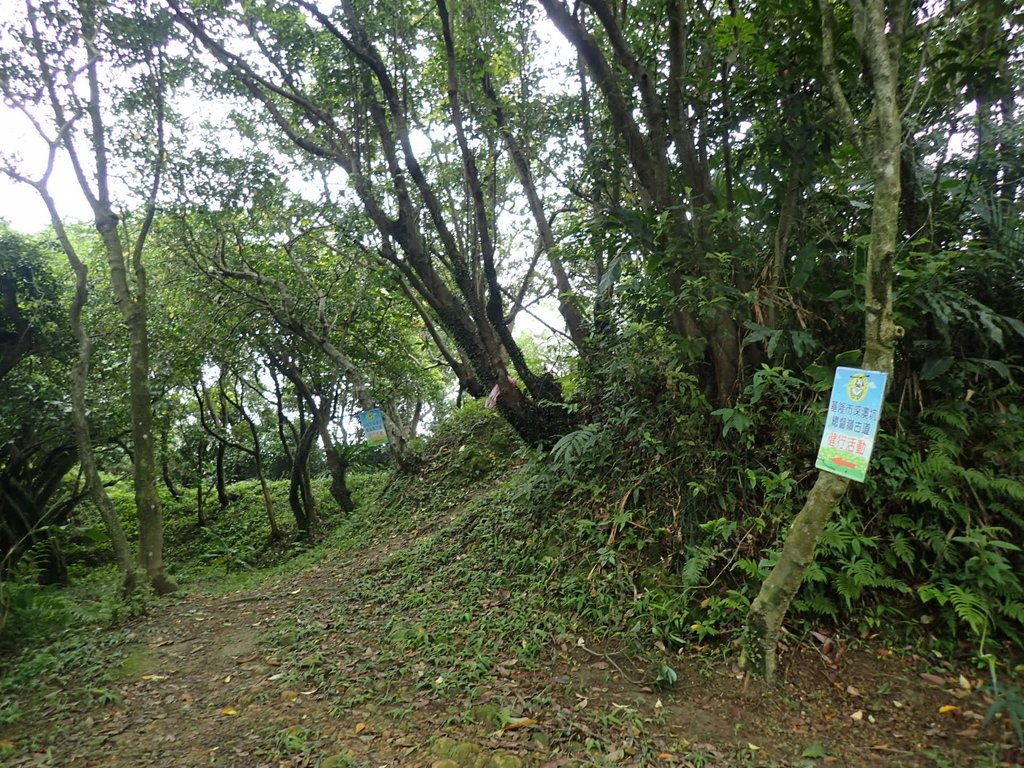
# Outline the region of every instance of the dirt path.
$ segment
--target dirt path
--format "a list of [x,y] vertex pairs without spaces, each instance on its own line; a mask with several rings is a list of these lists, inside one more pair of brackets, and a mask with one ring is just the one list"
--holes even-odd
[[[444,581],[429,558],[412,574],[407,556],[410,546],[432,546],[414,531],[266,584],[255,591],[222,594],[194,593],[162,603],[161,611],[133,624],[131,641],[94,660],[109,672],[104,688],[83,700],[81,681],[69,678],[61,704],[38,703],[16,727],[0,736],[10,743],[5,766],[137,767],[260,766],[498,768],[605,765],[748,766],[982,766],[999,731],[981,727],[984,702],[973,681],[956,675],[923,677],[906,662],[866,652],[848,652],[839,664],[806,643],[787,655],[786,682],[777,692],[747,693],[729,665],[708,660],[673,661],[681,679],[671,691],[654,690],[650,668],[576,634],[543,637],[538,654],[525,657],[526,637],[478,637],[477,614],[456,599],[465,587]],[[405,616],[419,594],[432,612],[449,611],[444,624]],[[507,593],[495,587],[476,603],[479,611],[502,612]]]

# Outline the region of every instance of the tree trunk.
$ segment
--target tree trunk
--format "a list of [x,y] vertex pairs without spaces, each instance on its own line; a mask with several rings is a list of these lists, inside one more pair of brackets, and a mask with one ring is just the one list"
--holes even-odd
[[161,459],[161,472],[163,481],[166,488],[175,501],[180,501],[181,497],[181,493],[177,488],[172,477],[169,464],[165,457]]
[[331,484],[330,488],[332,496],[338,504],[340,509],[347,513],[355,510],[355,505],[352,499],[350,491],[347,486],[347,476],[348,462],[338,451],[332,440],[324,444],[326,461],[331,477]]
[[230,497],[227,491],[225,472],[226,444],[218,439],[215,454],[215,486],[219,506],[222,511],[230,504]]
[[[230,504],[231,498],[227,490],[225,463],[227,447],[227,441],[219,434],[211,433],[218,442],[216,454],[215,479],[218,502],[222,511]],[[211,398],[208,404],[212,420],[218,425],[220,431],[226,435],[230,424],[225,401],[223,395],[223,370],[218,377],[218,385],[217,389],[219,410],[215,409]]]
[[252,455],[261,489],[271,534],[271,540],[278,541],[283,537],[277,521],[272,499],[266,479],[263,463],[263,456],[256,423],[242,408],[240,399],[237,406],[242,417],[248,425],[253,443]]
[[205,471],[206,449],[205,441],[199,443],[197,454],[197,472],[196,493],[197,515],[197,523],[200,528],[204,528],[209,524],[205,512]]
[[106,250],[115,302],[120,310],[129,334],[129,399],[132,425],[134,494],[139,525],[140,560],[153,588],[160,595],[177,590],[177,585],[166,575],[163,560],[163,540],[162,515],[156,484],[158,471],[155,458],[151,394],[149,386],[149,370],[145,277],[140,264],[135,268],[136,296],[132,296],[128,283],[125,258],[117,230],[117,217],[108,210],[97,216],[96,225]]
[[134,591],[137,581],[136,570],[128,542],[119,518],[100,477],[91,439],[87,413],[86,388],[91,351],[91,340],[82,323],[82,312],[88,300],[88,268],[79,258],[65,231],[49,195],[43,192],[43,197],[51,214],[51,219],[66,256],[76,276],[75,293],[70,312],[70,324],[74,335],[78,342],[78,357],[71,370],[71,413],[78,453],[88,492],[99,512],[107,532],[121,577],[121,592],[126,597]]
[[[888,39],[885,0],[874,0],[852,3],[854,24],[873,88],[873,109],[865,127],[858,127],[841,87],[833,50],[833,19],[829,0],[819,0],[822,16],[823,52],[825,71],[835,103],[851,139],[856,142],[869,165],[875,186],[865,284],[865,352],[862,365],[867,369],[892,373],[896,342],[900,332],[893,320],[893,266],[897,242],[900,193],[901,120],[897,100],[897,63],[902,39]],[[741,666],[771,682],[775,677],[777,647],[786,613],[804,578],[827,520],[845,493],[850,481],[826,472],[819,472],[818,478],[786,538],[777,563],[752,604],[747,617]],[[907,10],[897,4],[896,15]]]
[[[131,253],[136,292],[134,297],[129,286],[127,262],[109,192],[107,129],[103,119],[99,60],[104,59],[100,13],[96,3],[71,4],[79,18],[67,18],[63,7],[59,15],[32,3],[26,5],[29,27],[38,36],[40,21],[65,25],[67,34],[62,43],[78,48],[74,55],[85,64],[73,77],[73,84],[58,85],[54,64],[47,56],[48,45],[36,40],[32,48],[36,66],[34,74],[41,84],[37,93],[49,103],[57,138],[51,139],[38,122],[35,127],[50,146],[49,164],[42,181],[34,185],[43,198],[73,269],[79,261],[46,188],[58,149],[65,149],[79,186],[89,202],[110,270],[114,300],[127,327],[129,360],[129,405],[132,424],[134,492],[139,523],[140,559],[154,590],[161,595],[177,588],[166,575],[163,563],[163,531],[157,487],[158,470],[155,458],[146,322],[146,279],[141,257],[143,245],[152,224],[165,154],[163,129],[164,87],[160,73],[150,79],[145,76],[147,100],[152,105],[155,136],[151,184],[144,208],[145,216]],[[68,129],[81,116],[91,151],[91,166],[82,162],[76,143],[76,132]],[[151,65],[161,56],[158,45],[145,48]],[[84,73],[85,85],[77,77]]]
[[162,479],[166,488],[174,500],[179,502],[181,495],[175,484],[171,469],[169,457],[169,428],[161,430],[160,455],[160,466]]
[[850,481],[846,478],[821,471],[803,507],[794,520],[785,541],[779,560],[764,582],[747,615],[743,667],[770,681],[774,679],[777,663],[777,645],[781,635],[783,622],[791,602],[802,584],[805,575],[814,558],[815,550],[828,518],[845,493]]
[[256,469],[260,485],[266,513],[271,532],[270,537],[272,541],[278,541],[282,539],[282,533],[278,524],[274,510],[273,503],[263,468],[261,458],[256,458]]
[[290,481],[289,502],[298,528],[310,538],[314,535],[318,518],[308,473],[308,460],[317,436],[317,429],[314,423],[299,426],[302,431],[295,449]]

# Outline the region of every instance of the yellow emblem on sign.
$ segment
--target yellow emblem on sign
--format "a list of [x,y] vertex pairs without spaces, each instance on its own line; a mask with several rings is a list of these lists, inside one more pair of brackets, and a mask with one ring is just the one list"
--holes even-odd
[[851,401],[858,402],[862,400],[867,396],[869,389],[869,376],[862,374],[856,374],[851,377],[847,385],[847,392]]

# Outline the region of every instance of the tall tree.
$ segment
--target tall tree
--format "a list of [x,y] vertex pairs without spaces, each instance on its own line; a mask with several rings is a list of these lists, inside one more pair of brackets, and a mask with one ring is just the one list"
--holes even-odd
[[[373,229],[365,243],[406,283],[466,357],[464,388],[479,397],[495,386],[501,392],[499,406],[527,442],[549,442],[565,429],[566,417],[559,388],[553,377],[532,371],[512,337],[499,261],[497,188],[483,173],[496,162],[483,128],[493,120],[474,116],[464,101],[467,87],[458,69],[452,18],[443,2],[414,29],[403,14],[346,0],[329,14],[310,2],[288,7],[276,2],[226,5],[218,9],[168,0],[178,20],[254,100],[310,163],[331,165],[341,172]],[[431,158],[422,160],[419,137],[426,133],[435,144]],[[232,40],[243,33],[253,44]]]
[[[832,0],[820,0],[823,66],[834,108],[849,139],[855,144],[869,169],[874,189],[864,291],[864,368],[892,374],[897,340],[903,331],[894,322],[893,305],[894,264],[899,234],[900,169],[902,129],[899,99],[899,63],[908,27],[913,21],[910,4],[904,0],[851,0],[848,21],[864,66],[860,74],[870,95],[858,117],[847,97],[836,53],[837,24]],[[822,470],[792,525],[775,566],[764,582],[747,615],[743,662],[747,669],[772,681],[776,671],[776,650],[788,608],[803,581],[828,518],[845,493],[850,481]]]
[[[164,131],[165,123],[166,63],[163,49],[169,28],[142,5],[98,4],[89,0],[43,4],[26,0],[21,19],[6,29],[15,43],[1,82],[6,97],[27,115],[52,151],[59,150],[72,167],[79,186],[90,207],[105,254],[115,301],[126,327],[130,367],[128,392],[132,426],[134,490],[139,526],[140,557],[150,583],[161,594],[177,589],[164,568],[162,515],[157,490],[158,470],[155,455],[147,326],[147,280],[142,256],[153,219],[166,155]],[[134,227],[116,211],[111,189],[112,164],[131,163],[148,186],[144,193],[141,219]],[[117,149],[129,151],[130,142],[112,140],[112,127],[119,116],[131,122],[132,130],[144,133],[143,146],[131,147],[131,157],[114,155]],[[71,265],[82,264],[69,237],[59,238]],[[131,94],[118,93],[116,78],[135,79],[139,90]],[[45,197],[55,229],[63,224],[51,198]],[[107,101],[119,94],[123,98],[110,117]],[[36,189],[45,194],[46,175]]]
[[649,271],[665,282],[672,294],[671,319],[675,331],[704,351],[710,370],[710,391],[720,404],[728,405],[739,392],[742,364],[740,329],[744,314],[741,293],[751,288],[750,265],[744,262],[736,231],[735,172],[731,144],[740,122],[730,109],[731,83],[739,37],[749,23],[731,3],[724,11],[714,6],[676,2],[636,8],[598,0],[587,0],[572,9],[562,0],[540,0],[547,15],[578,54],[603,101],[609,127],[632,172],[635,208],[613,212],[634,229]]

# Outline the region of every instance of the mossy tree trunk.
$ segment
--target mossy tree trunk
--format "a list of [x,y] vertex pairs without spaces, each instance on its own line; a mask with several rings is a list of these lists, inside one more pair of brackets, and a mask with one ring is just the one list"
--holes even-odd
[[117,218],[107,205],[106,210],[97,212],[96,224],[106,251],[114,296],[128,330],[129,342],[129,404],[132,428],[134,493],[139,526],[140,561],[154,589],[159,595],[173,592],[177,587],[166,575],[163,560],[163,541],[162,512],[157,490],[158,471],[154,445],[152,399],[149,384],[149,361],[145,278],[140,259],[135,259],[134,270],[136,288],[134,297],[128,285],[126,259],[117,230]]
[[86,396],[86,386],[92,349],[91,340],[82,322],[82,313],[88,301],[88,268],[80,259],[63,225],[52,198],[47,192],[45,176],[43,182],[35,185],[48,209],[56,235],[75,275],[75,291],[69,313],[70,326],[78,345],[78,356],[71,370],[71,417],[79,460],[89,496],[98,510],[108,535],[120,575],[122,596],[128,597],[137,587],[137,574],[131,549],[117,513],[101,479],[91,437]]
[[[851,139],[870,168],[874,191],[865,285],[865,350],[862,367],[892,373],[896,341],[899,334],[893,319],[893,268],[899,225],[901,124],[897,95],[898,58],[909,13],[908,5],[898,0],[887,5],[886,0],[849,0],[854,34],[866,69],[862,74],[872,91],[871,111],[858,122],[841,87],[834,49],[834,22],[830,0],[819,0],[822,18],[822,46],[824,69],[838,116]],[[802,583],[828,519],[844,495],[850,481],[822,471],[788,533],[778,562],[763,584],[747,615],[742,664],[745,669],[770,681],[775,678],[777,648],[787,610]]]
[[[142,260],[143,248],[152,225],[165,157],[164,123],[165,95],[163,46],[166,41],[154,27],[155,37],[140,36],[135,42],[140,46],[124,57],[138,56],[139,76],[131,82],[146,93],[120,94],[120,105],[137,102],[144,107],[128,117],[143,135],[145,148],[122,160],[150,174],[142,221],[129,248],[123,242],[109,188],[110,126],[103,111],[103,100],[115,87],[101,82],[100,63],[116,68],[105,47],[109,41],[104,5],[85,1],[57,6],[49,3],[25,2],[26,25],[22,30],[22,67],[17,76],[34,82],[33,96],[26,99],[5,87],[5,96],[19,107],[41,99],[50,112],[50,121],[33,121],[39,137],[47,143],[51,154],[43,181],[33,184],[43,197],[55,227],[61,232],[61,218],[46,188],[59,152],[68,159],[80,190],[90,205],[110,270],[114,299],[127,330],[129,361],[129,397],[133,444],[131,456],[140,533],[140,560],[156,593],[164,594],[177,588],[164,572],[162,519],[157,492],[158,470],[155,453],[148,356],[146,278]],[[61,244],[77,274],[75,249],[65,234]],[[140,19],[123,15],[116,22],[127,27]],[[61,44],[53,45],[58,28]],[[130,39],[121,29],[118,40]],[[83,461],[89,462],[89,451],[84,451]]]

